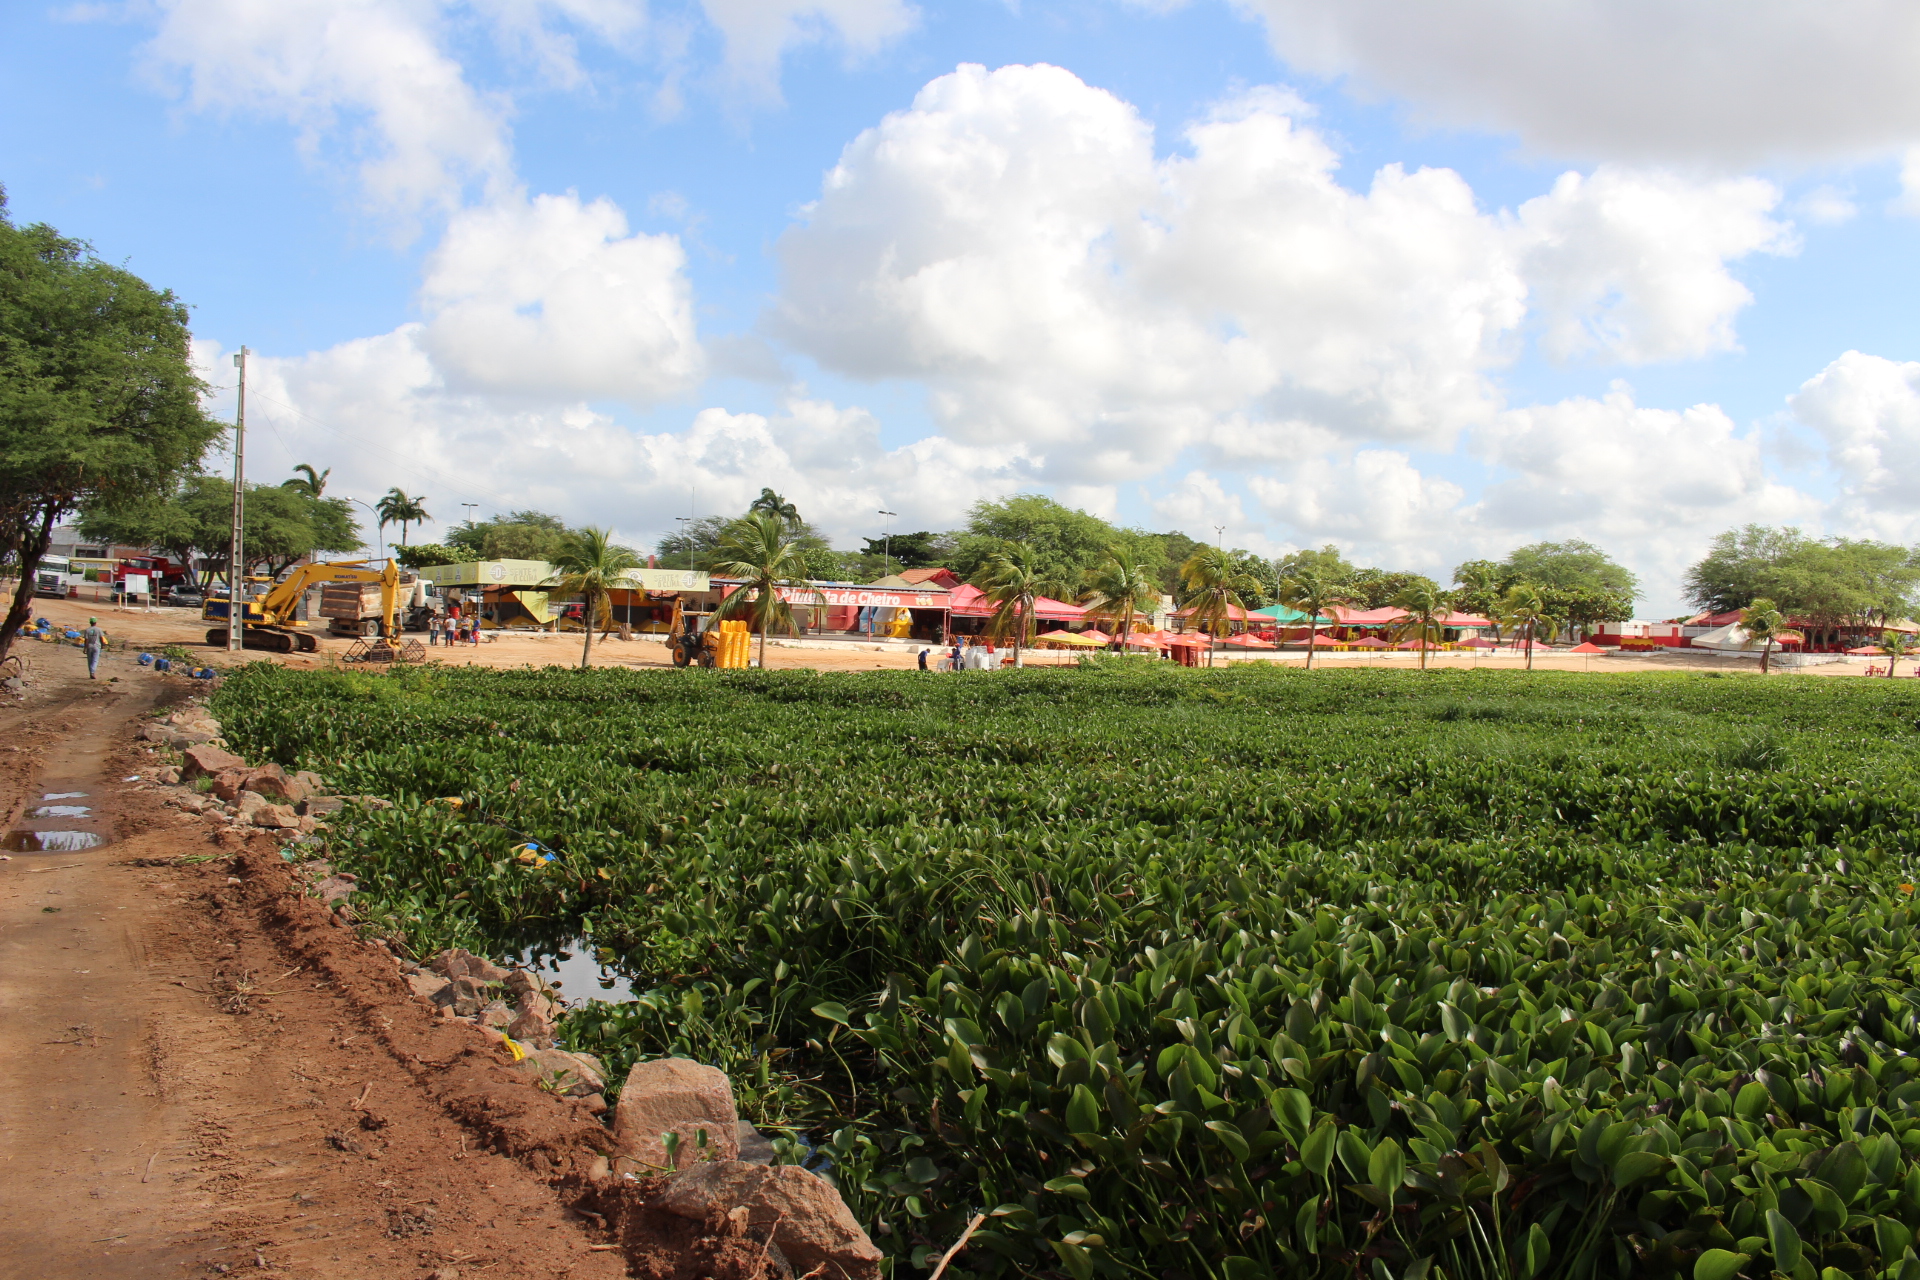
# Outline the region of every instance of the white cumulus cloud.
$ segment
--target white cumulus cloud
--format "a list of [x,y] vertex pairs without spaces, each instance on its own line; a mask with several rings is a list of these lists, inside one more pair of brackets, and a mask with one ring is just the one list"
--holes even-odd
[[428,263],[420,298],[429,318],[421,343],[453,388],[538,396],[620,398],[642,406],[686,391],[696,385],[703,367],[682,246],[675,235],[629,234],[625,215],[608,199],[583,202],[574,195],[515,196],[457,214]]
[[1469,185],[1452,170],[1382,167],[1362,192],[1337,181],[1338,156],[1297,98],[1272,88],[1237,96],[1185,130],[1185,151],[1156,159],[1152,129],[1128,103],[1054,66],[964,67],[925,86],[913,104],[855,138],[780,247],[785,286],[769,327],[792,345],[845,374],[923,379],[942,427],[963,440],[1023,439],[1047,457],[1047,476],[1061,483],[1112,483],[1156,471],[1197,445],[1215,465],[1300,453],[1306,436],[1444,444],[1461,428],[1490,419],[1503,405],[1494,374],[1513,358],[1531,305],[1550,353],[1634,363],[1704,354],[1734,346],[1733,316],[1752,299],[1727,264],[1752,253],[1791,251],[1791,230],[1768,216],[1780,195],[1759,180],[1704,181],[1612,168],[1568,176],[1514,213],[1481,210]]
[[1569,0],[1466,0],[1440,5],[1421,0],[1237,0],[1239,7],[1264,21],[1276,54],[1297,70],[1328,77],[1349,76],[1370,91],[1404,100],[1429,122],[1512,133],[1540,152],[1571,158],[1741,166],[1778,159],[1821,161],[1893,154],[1920,139],[1920,10],[1902,0]]
[[1899,361],[1848,350],[1808,381],[1788,401],[1794,417],[1815,431],[1827,446],[1828,459],[1846,489],[1841,507],[1883,537],[1910,538],[1920,534],[1920,363]]

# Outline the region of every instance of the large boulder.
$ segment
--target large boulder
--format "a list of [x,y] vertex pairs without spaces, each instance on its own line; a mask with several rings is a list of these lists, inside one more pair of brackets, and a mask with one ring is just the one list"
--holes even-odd
[[210,776],[211,790],[216,797],[228,804],[237,804],[241,793],[246,790],[247,770],[240,769],[224,769]]
[[304,786],[287,775],[280,765],[268,764],[250,770],[243,784],[244,788],[262,794],[279,804],[296,805],[306,798],[307,792]]
[[598,1094],[604,1087],[604,1074],[598,1059],[591,1055],[551,1048],[537,1049],[525,1053],[524,1057],[514,1064],[514,1070],[532,1076],[557,1096],[583,1097]]
[[189,781],[202,776],[216,775],[227,769],[245,769],[245,763],[241,758],[222,748],[209,743],[189,746],[183,749],[183,774]]
[[771,1167],[729,1159],[697,1163],[672,1177],[653,1201],[654,1207],[679,1217],[707,1221],[745,1206],[748,1235],[761,1240],[771,1230],[773,1243],[798,1273],[818,1273],[832,1280],[872,1280],[878,1276],[882,1255],[851,1214],[838,1192],[820,1177],[794,1165]]
[[[734,1162],[738,1154],[738,1121],[729,1080],[720,1070],[680,1057],[637,1062],[626,1078],[616,1110],[614,1131],[616,1153],[654,1168],[683,1167],[703,1158]],[[662,1136],[670,1132],[679,1135],[678,1153],[670,1159]],[[704,1149],[697,1138],[702,1130],[707,1134]]]

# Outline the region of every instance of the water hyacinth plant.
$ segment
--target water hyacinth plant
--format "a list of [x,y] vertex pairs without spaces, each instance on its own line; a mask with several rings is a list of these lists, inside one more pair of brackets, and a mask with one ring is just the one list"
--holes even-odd
[[728,1069],[751,1119],[809,1137],[898,1277],[926,1271],[977,1212],[988,1216],[948,1275],[1193,1277],[1920,1277],[1920,1038],[1914,867],[1920,848],[1920,788],[1911,775],[1917,697],[1901,682],[1543,674],[1048,669],[975,678],[793,672],[449,671],[407,684],[258,665],[216,695],[227,734],[251,756],[319,770],[343,790],[393,797],[394,809],[349,812],[330,835],[330,857],[361,877],[369,926],[495,953],[584,934],[635,982],[637,1001],[588,1004],[565,1020],[571,1042],[624,1063],[675,1051]]

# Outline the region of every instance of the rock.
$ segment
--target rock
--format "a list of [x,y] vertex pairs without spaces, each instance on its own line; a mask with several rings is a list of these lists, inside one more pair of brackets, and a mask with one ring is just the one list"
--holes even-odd
[[186,792],[169,798],[167,803],[187,813],[199,813],[206,809],[210,803],[206,798],[190,792]]
[[744,1162],[771,1166],[776,1154],[771,1140],[757,1130],[749,1121],[741,1120],[737,1127],[739,1159]]
[[230,804],[237,803],[239,795],[245,788],[247,771],[239,769],[228,769],[212,775],[212,793],[223,801]]
[[313,816],[340,812],[344,808],[346,801],[340,797],[309,797],[298,806],[300,813],[304,816]]
[[500,982],[507,979],[510,975],[508,970],[482,957],[460,948],[452,948],[438,954],[428,963],[428,967],[451,978],[470,977],[484,983]]
[[674,1176],[652,1202],[654,1207],[677,1216],[703,1221],[726,1216],[734,1207],[748,1208],[747,1233],[758,1238],[771,1230],[773,1242],[799,1274],[816,1271],[835,1280],[872,1280],[878,1276],[882,1255],[858,1224],[835,1189],[818,1176],[792,1165],[769,1168],[732,1159],[698,1163]]
[[333,903],[347,898],[357,891],[357,878],[349,872],[328,876],[315,884],[313,890],[323,903],[329,906]]
[[551,1048],[554,1038],[553,1033],[554,1029],[551,1020],[531,1010],[518,1012],[506,1029],[509,1036],[517,1041],[543,1048]]
[[425,972],[418,972],[407,975],[407,983],[414,996],[432,1003],[442,1003],[438,998],[442,992],[451,989],[451,982],[441,976]]
[[503,1001],[495,999],[482,1008],[479,1015],[481,1025],[504,1030],[514,1021],[514,1014],[511,1008]]
[[579,1099],[591,1115],[598,1116],[604,1114],[608,1109],[608,1105],[602,1093],[596,1092],[584,1096]]
[[466,1017],[476,1014],[488,1002],[478,981],[467,977],[459,977],[452,980],[452,1007],[456,1015]]
[[253,790],[281,804],[295,805],[307,798],[305,788],[287,776],[278,764],[269,764],[249,771],[243,784],[246,789]]
[[176,768],[167,767],[158,771],[155,776],[155,781],[163,785],[177,785],[181,779],[180,771]]
[[536,1048],[526,1053],[525,1057],[514,1065],[514,1070],[534,1077],[547,1089],[559,1096],[585,1097],[598,1094],[605,1084],[597,1060],[590,1055],[576,1054],[554,1048]]
[[219,734],[192,729],[175,729],[168,732],[168,744],[177,747],[215,743]]
[[325,790],[325,782],[321,775],[309,770],[302,770],[292,774],[292,780],[302,786],[309,797],[317,795]]
[[158,743],[162,745],[172,745],[175,729],[164,722],[152,721],[142,726],[138,736],[144,740]]
[[209,743],[190,746],[183,750],[183,776],[190,780],[201,776],[214,775],[228,769],[241,769],[245,767],[244,762],[239,757],[224,749]]
[[253,824],[257,815],[263,810],[271,806],[271,802],[265,797],[250,791],[240,791],[234,802],[234,817],[243,824]]
[[[256,827],[297,831],[300,819],[291,806],[280,804],[264,804],[255,811],[252,821]],[[242,795],[252,795],[257,793],[246,792]]]
[[[656,1168],[683,1167],[704,1156],[735,1163],[738,1152],[738,1121],[729,1080],[720,1070],[679,1057],[637,1062],[627,1076],[617,1107],[614,1127],[615,1149],[619,1154]],[[661,1135],[671,1132],[679,1135],[680,1142],[676,1160],[669,1160]],[[697,1139],[701,1129],[708,1135],[703,1153]]]

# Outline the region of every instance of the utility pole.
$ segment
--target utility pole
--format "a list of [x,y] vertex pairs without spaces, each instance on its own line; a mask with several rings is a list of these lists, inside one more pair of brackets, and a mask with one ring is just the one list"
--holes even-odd
[[233,357],[234,366],[239,370],[231,536],[228,572],[229,608],[227,648],[230,653],[242,650],[245,605],[241,578],[244,556],[243,545],[245,393],[247,347],[243,346]]
[[478,503],[459,503],[468,510],[467,522],[467,527],[471,530],[474,526],[474,511],[477,509]]
[[683,527],[683,535],[687,540],[689,556],[689,571],[694,570],[694,549],[690,526],[694,519],[691,515],[686,517],[675,517],[676,521],[681,523]]
[[890,574],[890,522],[891,518],[897,518],[898,513],[880,509],[877,513],[890,518],[883,533],[883,577]]

